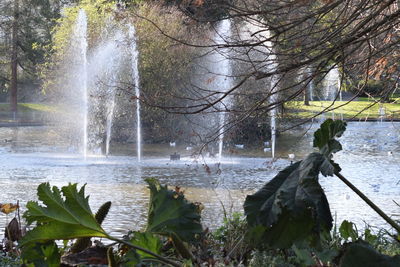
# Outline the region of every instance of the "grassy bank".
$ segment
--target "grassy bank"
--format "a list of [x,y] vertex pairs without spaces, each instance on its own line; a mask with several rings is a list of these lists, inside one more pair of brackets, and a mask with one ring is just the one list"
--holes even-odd
[[[27,112],[55,112],[56,110],[56,108],[52,106],[44,104],[38,103],[18,103],[18,112],[24,113]],[[10,112],[10,104],[8,103],[0,103],[0,112]]]
[[327,116],[331,116],[333,111],[336,117],[336,115],[342,114],[344,119],[359,119],[363,120],[376,119],[380,119],[380,107],[384,110],[385,114],[384,118],[390,120],[400,120],[400,104],[396,103],[385,103],[381,104],[370,101],[354,101],[350,102],[344,101],[337,101],[333,103],[330,101],[311,101],[309,106],[304,105],[303,101],[292,101],[285,104],[285,116],[289,118],[300,118],[304,119],[312,117],[321,112],[325,112]]
[[20,124],[39,124],[47,122],[52,115],[59,110],[54,106],[38,103],[18,103],[18,111],[16,115],[11,112],[10,103],[0,103],[0,122],[3,126],[6,125],[15,126],[15,123]]

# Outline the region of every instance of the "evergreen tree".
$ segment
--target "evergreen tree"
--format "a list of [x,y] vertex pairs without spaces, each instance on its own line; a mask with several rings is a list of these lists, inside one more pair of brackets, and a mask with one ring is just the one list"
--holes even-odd
[[[59,0],[3,0],[0,5],[0,91],[10,93],[11,111],[15,112],[17,109],[17,91],[22,81],[35,85],[29,90],[37,90],[39,87],[39,81],[37,68],[38,64],[43,63],[45,59],[45,55],[51,41],[51,31],[60,15],[61,8],[65,3]],[[38,92],[29,92],[30,95]]]

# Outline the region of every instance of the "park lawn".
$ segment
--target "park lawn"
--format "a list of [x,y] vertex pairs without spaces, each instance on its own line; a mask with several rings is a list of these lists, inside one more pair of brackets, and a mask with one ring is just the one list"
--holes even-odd
[[46,104],[36,103],[18,103],[18,113],[15,118],[11,111],[9,103],[0,103],[0,123],[15,123],[16,118],[20,122],[29,123],[36,122],[44,122],[48,120],[48,118],[53,117],[55,112],[56,113],[61,111],[55,106]]
[[[56,107],[50,105],[38,103],[18,103],[18,112],[22,112],[22,113],[35,111],[36,112],[55,112],[57,111]],[[8,103],[0,103],[0,112],[10,112],[10,104]]]
[[[381,104],[375,104],[371,101],[354,101],[350,102],[344,101],[335,101],[332,105],[332,101],[310,101],[310,106],[306,106],[302,101],[292,101],[285,104],[285,116],[289,118],[309,118],[313,116],[327,108],[326,115],[331,115],[334,108],[334,114],[343,114],[343,119],[376,119],[380,118],[379,109]],[[385,111],[385,119],[400,119],[400,103],[383,103],[382,105]]]

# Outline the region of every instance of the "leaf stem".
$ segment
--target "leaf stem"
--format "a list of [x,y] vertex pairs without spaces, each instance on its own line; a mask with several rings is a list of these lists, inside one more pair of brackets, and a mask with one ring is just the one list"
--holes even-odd
[[400,233],[400,225],[398,224],[385,213],[377,206],[365,195],[355,186],[348,180],[342,175],[338,172],[335,172],[335,175],[340,179],[349,187],[362,199],[375,211],[388,223]]
[[108,236],[108,239],[121,243],[122,243],[130,247],[144,252],[158,259],[163,262],[173,266],[176,267],[182,267],[181,264],[178,263],[167,258],[157,254],[149,250],[135,245],[125,240],[110,236]]

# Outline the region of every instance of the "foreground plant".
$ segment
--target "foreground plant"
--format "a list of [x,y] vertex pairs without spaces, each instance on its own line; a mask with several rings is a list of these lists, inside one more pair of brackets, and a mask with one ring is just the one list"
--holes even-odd
[[[295,163],[286,168],[254,194],[247,196],[244,206],[245,214],[250,227],[249,236],[260,243],[269,247],[282,249],[291,248],[296,252],[297,256],[301,257],[303,253],[302,249],[309,249],[318,257],[325,257],[318,252],[323,251],[322,244],[330,239],[330,232],[333,226],[331,213],[326,196],[319,182],[319,174],[326,176],[337,176],[356,193],[383,218],[400,233],[400,226],[388,216],[344,177],[340,173],[341,169],[339,165],[332,160],[333,154],[343,149],[336,139],[342,135],[346,128],[346,123],[340,120],[334,121],[328,118],[315,133],[313,145],[320,151],[309,154],[304,160]],[[365,246],[357,246],[357,251],[363,251],[369,253]],[[399,259],[391,258],[392,262],[400,265]],[[345,259],[339,266],[348,266]],[[326,259],[332,259],[333,254]]]
[[47,182],[38,186],[38,196],[42,204],[34,201],[28,202],[24,217],[29,225],[36,224],[19,242],[22,249],[22,257],[25,263],[36,265],[59,266],[61,254],[55,240],[65,240],[78,239],[73,248],[79,243],[83,243],[88,247],[88,239],[95,237],[106,238],[118,244],[118,249],[114,252],[112,246],[106,247],[109,265],[123,264],[131,266],[145,262],[155,261],[174,266],[181,266],[180,263],[167,257],[160,255],[161,241],[159,235],[164,235],[173,239],[178,251],[182,255],[188,251],[184,242],[194,241],[196,235],[203,231],[200,222],[200,216],[195,205],[187,201],[181,193],[169,190],[161,185],[155,180],[148,179],[151,196],[147,229],[145,233],[135,232],[124,238],[115,237],[106,232],[101,226],[104,214],[95,216],[91,211],[85,191],[85,185],[78,190],[77,184],[71,184],[60,189],[54,186],[51,188]]

